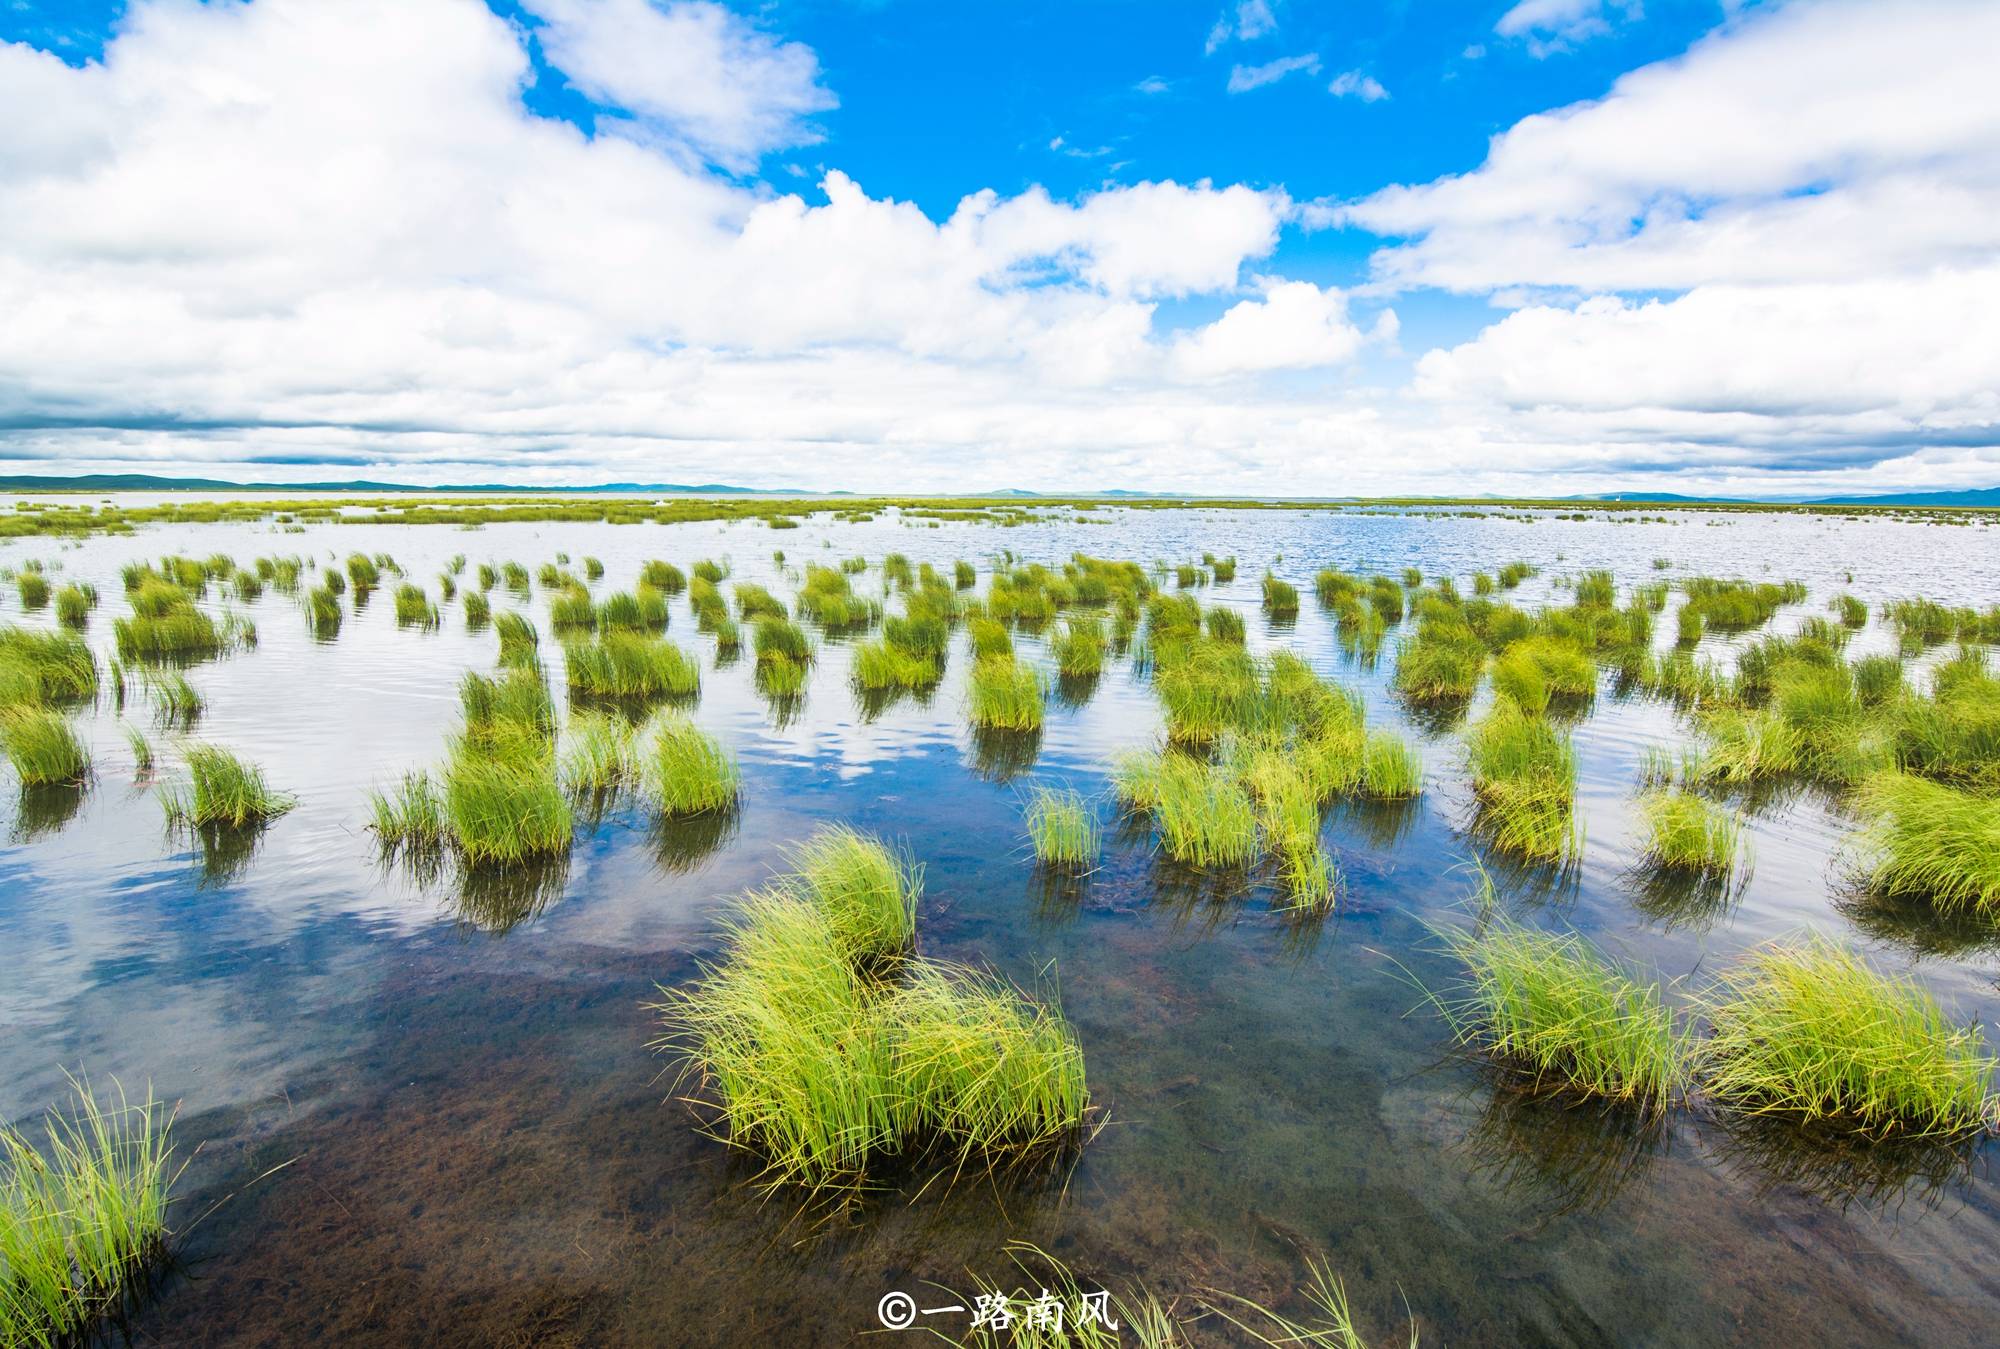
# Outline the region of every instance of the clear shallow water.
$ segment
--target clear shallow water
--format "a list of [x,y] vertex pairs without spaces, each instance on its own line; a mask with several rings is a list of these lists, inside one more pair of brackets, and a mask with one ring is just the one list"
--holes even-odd
[[[1452,728],[1427,736],[1427,796],[1398,815],[1337,813],[1327,827],[1349,887],[1339,916],[1311,930],[1273,915],[1261,890],[1217,901],[1155,861],[1147,840],[1111,836],[1103,868],[1080,888],[1044,885],[1020,838],[1020,793],[1037,780],[1101,790],[1111,756],[1158,734],[1150,690],[1114,668],[1079,707],[1055,706],[1031,758],[973,740],[962,723],[963,650],[936,696],[865,718],[846,684],[845,648],[827,646],[798,717],[778,728],[742,664],[707,672],[698,717],[743,758],[745,807],[723,836],[661,835],[640,812],[615,813],[586,835],[536,904],[383,871],[365,829],[367,789],[442,758],[462,670],[492,665],[491,633],[397,631],[387,587],[329,646],[311,641],[292,601],[271,591],[251,606],[260,645],[189,672],[209,706],[196,733],[254,758],[301,801],[242,858],[210,859],[164,833],[156,792],[137,784],[108,699],[88,723],[98,777],[81,801],[19,800],[0,865],[0,1114],[19,1120],[60,1097],[65,1066],[179,1100],[188,1194],[187,1266],[134,1329],[153,1343],[846,1343],[869,1329],[883,1291],[1004,1276],[1008,1237],[1056,1251],[1090,1282],[1286,1299],[1311,1251],[1343,1273],[1364,1323],[1382,1330],[1414,1308],[1429,1339],[1448,1344],[1980,1343],[2000,1306],[2000,1208],[1985,1158],[1851,1159],[1677,1115],[1657,1136],[1631,1138],[1592,1114],[1520,1103],[1455,1056],[1409,980],[1449,978],[1423,930],[1464,900],[1468,795]],[[782,864],[783,848],[831,819],[886,833],[926,863],[923,946],[1061,993],[1110,1121],[1062,1184],[893,1194],[825,1223],[746,1190],[744,1166],[694,1131],[647,1049],[654,984],[689,978],[735,896]],[[866,525],[318,527],[303,535],[229,525],[0,547],[0,565],[38,556],[104,591],[90,637],[107,651],[122,561],[170,552],[333,556],[386,551],[429,587],[445,561],[602,557],[606,588],[628,587],[642,559],[720,557],[786,596],[771,564],[898,552],[942,564],[1012,552],[1054,565],[1074,550],[1151,562],[1234,552],[1240,579],[1202,597],[1244,608],[1254,645],[1290,645],[1368,694],[1371,720],[1400,722],[1379,670],[1347,666],[1310,599],[1295,628],[1273,634],[1255,609],[1265,561],[1307,591],[1317,568],[1467,574],[1520,557],[1543,567],[1517,600],[1539,604],[1562,573],[1609,566],[1624,585],[1699,573],[1808,581],[1814,597],[1776,619],[1784,630],[1846,588],[1871,601],[1911,594],[1985,606],[2000,597],[2000,552],[1988,530],[1786,516],[1672,514],[1665,524],[1206,511],[1109,511],[1110,525]],[[1893,934],[1859,933],[1837,908],[1842,818],[1812,796],[1774,804],[1754,821],[1754,877],[1723,912],[1680,913],[1634,884],[1633,781],[1642,747],[1678,734],[1668,711],[1606,692],[1577,733],[1589,845],[1573,886],[1510,891],[1522,917],[1572,925],[1671,979],[1685,980],[1748,945],[1810,925],[1861,942],[1883,966],[1914,969],[1991,1036],[2000,1007],[1992,946],[1927,956]],[[680,603],[669,635],[713,659]]]

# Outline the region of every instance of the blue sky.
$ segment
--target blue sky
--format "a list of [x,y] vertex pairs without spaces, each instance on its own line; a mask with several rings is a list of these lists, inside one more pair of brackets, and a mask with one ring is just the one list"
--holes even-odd
[[974,488],[1002,476],[1049,489],[1116,486],[1257,491],[1623,489],[1754,491],[1984,485],[2000,479],[1990,355],[2000,111],[1978,61],[2000,7],[1959,0],[1886,7],[1861,0],[1526,0],[1510,5],[1141,0],[979,6],[902,0],[361,0],[332,12],[307,0],[0,0],[0,198],[0,300],[19,287],[15,341],[0,340],[0,453],[20,464],[165,472],[350,467],[426,481],[734,478],[836,487]]

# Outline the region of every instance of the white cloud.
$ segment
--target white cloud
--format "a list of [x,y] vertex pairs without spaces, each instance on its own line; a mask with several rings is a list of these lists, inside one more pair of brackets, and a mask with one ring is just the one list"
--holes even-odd
[[1158,76],[1149,76],[1133,86],[1136,92],[1150,96],[1156,96],[1170,92],[1172,86],[1168,81]]
[[1266,35],[1275,30],[1277,22],[1268,0],[1242,0],[1217,18],[1206,40],[1205,54],[1212,54],[1232,40],[1253,40]]
[[[1286,281],[1269,284],[1262,299],[1239,302],[1211,324],[1182,337],[1174,346],[1174,361],[1182,371],[1196,379],[1337,365],[1354,357],[1365,339],[1362,331],[1349,319],[1345,294],[1335,289],[1323,290],[1310,282]],[[1386,311],[1389,335],[1394,333],[1393,311]]]
[[641,132],[661,132],[695,147],[720,165],[746,171],[768,150],[814,142],[821,138],[806,119],[835,106],[836,99],[818,84],[818,61],[809,47],[771,37],[721,5],[699,0],[523,0],[526,7],[543,21],[535,33],[546,55],[587,97],[630,112]]
[[1235,65],[1232,69],[1226,86],[1230,94],[1246,92],[1275,83],[1296,72],[1318,73],[1321,63],[1317,54],[1304,54],[1296,56],[1281,58],[1256,66]]
[[1351,70],[1337,75],[1328,86],[1328,92],[1337,97],[1356,97],[1369,104],[1389,98],[1388,90],[1374,78],[1358,70]]
[[1332,213],[1341,221],[1412,241],[1377,254],[1375,271],[1382,282],[1478,292],[1513,286],[1673,290],[1719,281],[1827,280],[1977,263],[2000,248],[2000,91],[1985,54],[2000,49],[2000,6],[1972,0],[1937,0],[1888,6],[1861,0],[1837,0],[1757,13],[1699,43],[1683,57],[1639,69],[1619,79],[1605,98],[1525,118],[1493,140],[1484,164],[1469,173],[1381,191]]
[[[1245,491],[1592,490],[1661,481],[1739,490],[1826,481],[1973,485],[2000,477],[2000,412],[1992,407],[2000,113],[1979,56],[2000,42],[1990,5],[1799,6],[1734,22],[1686,57],[1627,75],[1604,100],[1523,120],[1469,173],[1304,213],[1281,191],[1208,183],[1137,183],[1059,201],[1043,190],[973,193],[941,220],[826,167],[799,193],[713,171],[809,136],[825,95],[813,54],[740,21],[712,18],[710,60],[740,50],[747,68],[690,75],[710,93],[654,94],[643,124],[596,136],[525,111],[525,36],[475,0],[258,0],[245,6],[140,0],[99,62],[76,68],[21,45],[0,50],[0,456],[71,471],[161,470],[279,478],[344,473],[418,481],[710,480],[882,490],[956,490],[1006,479],[1054,489],[1116,485]],[[1517,311],[1421,360],[1408,389],[1377,388],[1398,336],[1395,315],[1349,293],[1275,275],[1281,229],[1301,217],[1382,231],[1373,295],[1424,286],[1502,297]],[[595,68],[607,96],[644,101],[645,62]],[[1174,334],[1163,316],[1186,298],[1229,306],[1211,324]],[[644,26],[682,11],[607,9]]]
[[1611,14],[1628,21],[1644,16],[1641,0],[1543,0],[1521,0],[1501,16],[1495,26],[1496,33],[1506,37],[1526,37],[1531,54],[1541,57],[1567,49],[1571,44],[1609,33]]

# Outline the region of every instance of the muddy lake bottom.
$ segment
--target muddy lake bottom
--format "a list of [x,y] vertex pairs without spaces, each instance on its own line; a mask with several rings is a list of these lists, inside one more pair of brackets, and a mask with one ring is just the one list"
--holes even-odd
[[[329,642],[314,641],[291,596],[231,605],[258,624],[257,646],[186,670],[207,704],[194,733],[253,759],[299,806],[226,859],[164,829],[156,784],[136,776],[108,697],[78,717],[96,775],[73,800],[21,793],[0,856],[0,1117],[24,1122],[63,1097],[66,1068],[179,1103],[175,1142],[191,1160],[174,1213],[178,1259],[126,1327],[135,1344],[849,1344],[878,1329],[877,1300],[1011,1281],[1010,1240],[1058,1255],[1088,1288],[1149,1289],[1188,1311],[1217,1289],[1292,1310],[1310,1258],[1340,1274],[1371,1342],[1392,1342],[1413,1315],[1427,1343],[1453,1345],[1984,1344],[2000,1314],[2000,1200],[1985,1139],[1947,1154],[1863,1149],[1675,1110],[1657,1129],[1521,1093],[1460,1053],[1418,989],[1455,973],[1428,927],[1463,913],[1475,851],[1459,721],[1413,720],[1387,688],[1393,651],[1368,668],[1345,656],[1310,594],[1315,570],[1469,576],[1519,558],[1540,569],[1513,597],[1525,607],[1563,602],[1558,579],[1607,568],[1623,588],[1695,575],[1803,581],[1811,593],[1770,625],[1786,632],[1840,593],[1988,606],[2000,597],[2000,553],[1987,528],[1676,511],[1657,521],[1185,509],[1106,513],[1112,524],[916,527],[897,521],[598,526],[210,525],[0,547],[0,565],[33,559],[104,594],[87,634],[103,662],[132,559],[386,553],[433,594],[445,562],[601,558],[599,593],[630,587],[643,560],[717,558],[788,600],[804,563],[869,558],[856,590],[879,595],[883,555],[978,565],[982,593],[999,550],[1057,567],[1074,552],[1149,564],[1233,553],[1238,576],[1198,595],[1242,611],[1253,650],[1289,647],[1366,698],[1369,719],[1422,743],[1426,791],[1408,807],[1332,810],[1321,835],[1345,878],[1338,910],[1317,922],[1286,916],[1268,884],[1193,875],[1164,861],[1148,830],[1121,826],[1107,792],[1113,756],[1156,743],[1162,728],[1150,687],[1123,661],[1051,706],[1039,736],[995,739],[967,729],[963,632],[935,694],[864,710],[848,682],[848,642],[824,641],[804,699],[776,711],[675,602],[667,636],[701,656],[704,689],[692,716],[740,758],[743,803],[722,825],[662,827],[636,804],[584,825],[566,865],[525,892],[428,879],[382,862],[368,829],[367,793],[444,757],[463,671],[493,667],[495,642],[448,603],[438,632],[397,628],[388,585]],[[649,1000],[697,975],[739,896],[785,866],[785,851],[830,821],[880,833],[925,866],[920,946],[1058,1000],[1081,1040],[1102,1126],[1064,1168],[1004,1178],[908,1174],[840,1207],[760,1191],[744,1158],[699,1131],[660,1054]],[[1842,909],[1841,852],[1853,824],[1837,801],[1803,791],[1760,803],[1748,819],[1755,870],[1739,894],[1699,914],[1677,909],[1636,881],[1640,754],[1689,737],[1671,707],[1614,690],[1608,675],[1575,732],[1586,843],[1579,867],[1561,880],[1496,871],[1503,901],[1525,923],[1576,930],[1676,989],[1747,947],[1808,928],[1842,938],[1886,970],[1915,972],[1959,1017],[1994,1028],[2000,944],[1857,928]],[[1087,878],[1053,879],[1034,865],[1021,825],[1026,792],[1044,783],[1099,797],[1106,849]],[[1297,622],[1274,627],[1258,609],[1266,566],[1307,594]],[[135,694],[122,715],[154,736],[171,777],[174,744]],[[542,627],[544,659],[559,660],[540,588],[527,603],[492,592]],[[1874,617],[1849,654],[1894,648]],[[0,621],[52,626],[8,593]],[[1213,1317],[1189,1328],[1196,1342],[1237,1343]],[[1021,659],[1049,664],[1043,640],[1017,634]]]

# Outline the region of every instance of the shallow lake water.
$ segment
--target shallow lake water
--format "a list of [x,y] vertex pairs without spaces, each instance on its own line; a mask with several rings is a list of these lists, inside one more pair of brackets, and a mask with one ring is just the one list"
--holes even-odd
[[[1039,782],[1103,793],[1112,757],[1160,734],[1152,691],[1121,664],[1052,709],[1036,741],[985,741],[965,725],[963,633],[937,693],[866,714],[847,683],[847,646],[826,641],[804,704],[778,717],[753,688],[749,659],[721,667],[680,599],[667,635],[703,656],[697,720],[741,756],[744,804],[726,827],[661,829],[637,806],[606,814],[532,893],[431,882],[381,865],[367,825],[367,791],[442,759],[463,670],[492,666],[496,642],[447,604],[441,632],[397,629],[388,586],[324,644],[275,590],[248,605],[258,645],[187,671],[208,704],[195,733],[250,757],[300,803],[244,851],[209,854],[164,830],[157,785],[138,781],[109,697],[82,718],[97,770],[83,794],[21,793],[0,854],[0,1116],[24,1122],[63,1097],[65,1068],[179,1103],[181,1261],[130,1327],[138,1344],[845,1344],[874,1329],[882,1294],[1008,1278],[1007,1241],[1033,1241],[1094,1285],[1192,1298],[1219,1289],[1291,1307],[1310,1256],[1343,1276],[1363,1327],[1386,1339],[1413,1313],[1428,1343],[1454,1344],[1990,1344],[2000,1305],[2000,1203],[1985,1143],[1946,1157],[1844,1152],[1677,1112],[1656,1132],[1518,1096],[1458,1055],[1415,986],[1452,977],[1425,924],[1453,920],[1472,888],[1460,727],[1410,724],[1385,687],[1394,654],[1367,670],[1344,658],[1310,592],[1318,568],[1468,576],[1518,558],[1539,566],[1515,602],[1559,601],[1558,578],[1608,567],[1623,587],[1696,574],[1807,582],[1812,596],[1773,621],[1786,631],[1839,593],[1989,605],[2000,599],[2000,550],[1990,529],[1759,513],[1517,520],[1336,511],[1109,510],[1010,527],[912,522],[602,526],[215,525],[0,546],[0,566],[35,558],[104,592],[88,636],[107,657],[123,562],[170,553],[334,557],[384,551],[433,592],[446,560],[604,560],[599,592],[630,586],[643,560],[728,559],[736,579],[795,589],[774,563],[870,558],[856,589],[878,588],[883,554],[990,567],[999,550],[1057,566],[1074,552],[1146,562],[1235,554],[1239,576],[1200,595],[1243,610],[1254,648],[1289,646],[1366,695],[1370,718],[1423,736],[1427,792],[1407,810],[1335,811],[1325,829],[1347,885],[1337,914],[1302,925],[1255,884],[1220,891],[1162,864],[1148,835],[1109,828],[1103,865],[1083,882],[1054,884],[1035,870],[1020,825],[1025,790]],[[1054,1177],[903,1187],[833,1212],[758,1192],[743,1161],[698,1131],[648,1042],[659,1028],[644,1004],[711,956],[734,899],[783,866],[785,849],[830,820],[882,833],[925,865],[920,945],[1056,996],[1080,1034],[1104,1128]],[[1883,969],[1914,969],[1960,1016],[1996,1028],[1996,943],[1855,926],[1842,908],[1842,847],[1852,822],[1813,793],[1762,803],[1752,820],[1753,877],[1727,905],[1697,911],[1638,882],[1635,781],[1643,747],[1686,736],[1671,710],[1607,681],[1576,733],[1587,846],[1569,879],[1496,874],[1510,910],[1529,922],[1572,927],[1682,988],[1736,951],[1811,927],[1860,944]],[[1307,594],[1297,623],[1275,632],[1257,607],[1267,564]],[[174,756],[136,688],[125,714]],[[0,620],[45,625],[9,592]],[[556,661],[540,589],[527,606]],[[1853,653],[1892,644],[1872,619]]]

